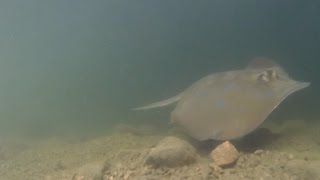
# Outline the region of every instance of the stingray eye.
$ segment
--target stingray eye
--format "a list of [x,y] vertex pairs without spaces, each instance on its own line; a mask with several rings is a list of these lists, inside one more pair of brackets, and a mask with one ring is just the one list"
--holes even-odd
[[278,80],[279,78],[278,74],[277,73],[274,69],[268,69],[264,71],[260,74],[259,73],[258,80],[261,82],[267,83],[274,80]]
[[276,70],[270,69],[271,70],[267,70],[267,74],[268,74],[270,80],[279,80],[280,78],[280,77]]
[[274,80],[278,79],[279,78],[277,72],[274,70],[270,69],[268,70],[267,71],[267,72],[269,79]]
[[275,71],[273,71],[272,78],[277,80],[281,79],[280,78],[279,74]]
[[266,83],[270,81],[270,77],[267,71],[264,71],[264,72],[258,75],[258,80],[261,82],[265,82]]

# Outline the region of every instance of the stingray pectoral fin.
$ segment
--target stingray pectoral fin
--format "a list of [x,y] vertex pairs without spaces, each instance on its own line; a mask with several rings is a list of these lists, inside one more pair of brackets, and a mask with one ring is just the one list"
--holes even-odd
[[134,108],[131,110],[146,110],[150,109],[155,108],[166,106],[176,102],[179,100],[182,94],[180,94],[178,95],[173,97],[162,101],[153,103],[145,106]]

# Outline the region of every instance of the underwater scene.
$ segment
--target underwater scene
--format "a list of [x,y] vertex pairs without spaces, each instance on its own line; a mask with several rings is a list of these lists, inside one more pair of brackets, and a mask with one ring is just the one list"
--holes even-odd
[[320,180],[320,71],[320,1],[275,1],[251,1],[135,0],[54,0],[2,0],[0,6],[0,180],[212,180]]

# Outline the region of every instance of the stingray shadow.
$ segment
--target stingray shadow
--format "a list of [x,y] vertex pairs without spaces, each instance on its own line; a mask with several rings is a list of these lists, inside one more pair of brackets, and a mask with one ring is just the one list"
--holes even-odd
[[[274,133],[269,130],[270,129],[264,128],[259,128],[257,129],[251,133],[239,139],[233,140],[231,140],[231,143],[234,144],[238,151],[246,153],[252,153],[257,150],[260,149],[265,149],[269,146],[275,141],[281,137],[281,134]],[[189,141],[190,142],[198,149],[199,153],[204,154],[208,154],[216,147],[220,144],[224,142],[225,141],[215,140],[197,141],[190,138]]]

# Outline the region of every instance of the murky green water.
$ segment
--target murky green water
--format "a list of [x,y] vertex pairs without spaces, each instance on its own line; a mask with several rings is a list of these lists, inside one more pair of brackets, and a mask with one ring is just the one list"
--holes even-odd
[[319,120],[319,88],[318,79],[319,75],[320,43],[320,3],[316,1],[260,1],[175,1],[97,1],[73,0],[65,1],[12,0],[0,1],[0,137],[25,137],[85,136],[89,134],[100,135],[113,133],[112,127],[118,124],[132,124],[139,127],[147,125],[159,127],[165,132],[173,127],[169,124],[170,108],[146,112],[132,112],[131,108],[176,95],[198,79],[214,72],[243,68],[253,57],[263,56],[275,59],[294,79],[312,82],[310,87],[289,97],[274,111],[267,121],[278,124],[290,124],[290,119],[298,119],[308,124],[313,124]]

